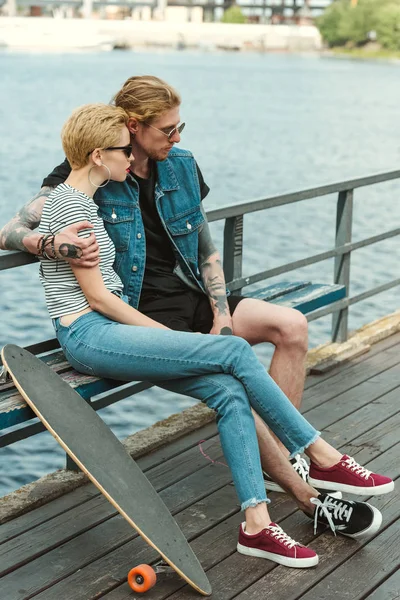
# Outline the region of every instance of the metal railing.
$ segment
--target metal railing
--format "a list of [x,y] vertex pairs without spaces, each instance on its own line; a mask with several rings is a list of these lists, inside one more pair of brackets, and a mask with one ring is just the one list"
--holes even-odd
[[[245,286],[332,258],[335,258],[333,279],[333,283],[346,286],[346,298],[311,313],[306,317],[311,321],[333,313],[332,334],[332,341],[346,341],[348,336],[348,322],[349,306],[390,289],[400,284],[400,277],[389,282],[349,298],[350,280],[350,263],[351,253],[356,250],[396,236],[400,234],[400,227],[352,243],[353,205],[354,189],[400,179],[400,171],[394,171],[356,179],[254,201],[210,211],[207,215],[210,222],[225,219],[223,264],[226,277],[231,291],[239,291]],[[248,277],[242,277],[243,237],[244,216],[247,214],[312,199],[321,198],[331,194],[338,194],[336,214],[335,246],[333,249],[270,269],[258,272]]]
[[[400,179],[400,171],[393,171],[337,183],[272,197],[229,206],[209,211],[207,215],[209,222],[225,220],[223,248],[223,260],[225,275],[230,290],[239,292],[244,287],[303,267],[334,258],[333,283],[346,286],[346,297],[326,307],[316,310],[308,315],[307,320],[311,321],[333,313],[332,329],[332,341],[346,341],[348,334],[348,324],[349,306],[400,285],[400,278],[375,287],[353,297],[349,296],[351,273],[350,269],[351,255],[354,251],[396,236],[400,234],[400,227],[352,243],[352,235],[354,190],[360,188]],[[287,263],[281,266],[257,272],[247,277],[242,277],[243,245],[243,228],[245,215],[256,212],[307,200],[321,198],[331,194],[338,194],[336,214],[335,247],[330,250]],[[35,257],[23,252],[0,252],[0,271],[36,262]]]

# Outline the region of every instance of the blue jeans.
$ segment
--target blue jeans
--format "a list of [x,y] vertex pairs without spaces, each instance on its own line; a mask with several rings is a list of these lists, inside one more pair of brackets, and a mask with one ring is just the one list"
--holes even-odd
[[293,455],[302,451],[318,438],[319,434],[294,407],[268,374],[245,339],[234,336],[218,336],[125,325],[113,321],[96,312],[90,312],[79,317],[68,327],[61,325],[59,318],[53,321],[58,339],[68,360],[76,370],[91,375],[125,381],[147,380],[167,389],[199,399],[216,412],[218,429],[224,454],[230,468],[237,493],[243,510],[262,502],[268,502],[265,491],[254,419],[250,409],[253,408]]

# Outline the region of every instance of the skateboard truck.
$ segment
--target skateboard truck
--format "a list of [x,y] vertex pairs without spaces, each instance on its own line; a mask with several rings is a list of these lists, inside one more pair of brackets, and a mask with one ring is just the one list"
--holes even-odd
[[145,593],[156,584],[157,575],[162,573],[167,574],[174,574],[175,570],[165,562],[161,560],[153,566],[145,564],[138,565],[129,571],[127,579],[131,589],[137,593]]

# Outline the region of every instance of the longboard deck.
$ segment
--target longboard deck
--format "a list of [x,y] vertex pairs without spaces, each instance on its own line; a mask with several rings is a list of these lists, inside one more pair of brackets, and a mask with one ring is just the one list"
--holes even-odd
[[12,377],[17,388],[25,400],[64,449],[100,491],[149,545],[153,547],[170,566],[199,593],[206,596],[211,595],[211,586],[201,565],[169,510],[146,477],[115,435],[85,400],[45,364],[29,352],[15,345],[6,345],[1,352],[3,364]]

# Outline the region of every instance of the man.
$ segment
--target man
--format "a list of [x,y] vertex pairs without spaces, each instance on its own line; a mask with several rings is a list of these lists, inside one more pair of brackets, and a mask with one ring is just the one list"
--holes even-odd
[[[115,104],[125,109],[130,116],[128,125],[132,139],[134,161],[125,183],[111,182],[96,193],[95,199],[107,230],[115,245],[117,255],[114,267],[122,280],[131,305],[150,317],[172,329],[215,334],[231,334],[243,337],[251,344],[270,342],[276,346],[269,373],[298,409],[304,382],[304,362],[307,349],[307,326],[305,318],[299,312],[252,299],[226,295],[225,281],[219,254],[212,241],[201,203],[209,190],[191,153],[172,147],[179,142],[184,125],[180,123],[180,97],[172,87],[154,76],[131,77],[113,99]],[[293,495],[301,509],[311,516],[315,510],[309,499],[319,494],[307,482],[306,462],[298,456],[293,468],[288,460],[288,451],[280,444],[280,449],[262,420],[254,414],[263,467],[269,474],[265,482],[268,489],[284,489]],[[32,231],[39,223],[44,202],[53,188],[68,176],[71,167],[65,161],[45,179],[41,190],[0,232],[0,248],[26,250],[36,255],[39,235]],[[85,222],[63,229],[62,222],[55,238],[54,248],[56,256],[81,266],[92,266],[98,263],[98,248],[94,236],[84,239],[78,233],[91,225]],[[354,503],[352,511],[338,510],[338,501],[325,495],[324,506],[317,509],[317,518],[348,535],[370,532],[377,524],[376,513],[365,512],[363,503]],[[190,392],[190,381],[175,381],[163,386],[179,393]],[[349,523],[349,515],[364,511],[365,519]]]

